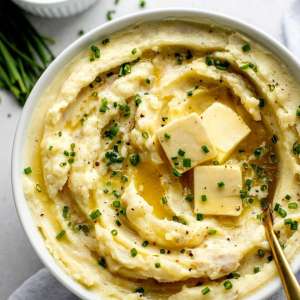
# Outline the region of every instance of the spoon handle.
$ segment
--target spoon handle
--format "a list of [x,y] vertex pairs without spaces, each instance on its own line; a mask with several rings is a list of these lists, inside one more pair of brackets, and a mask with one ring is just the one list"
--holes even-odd
[[300,288],[296,278],[292,270],[290,265],[285,256],[281,246],[277,238],[273,229],[270,211],[266,215],[266,219],[265,221],[267,226],[266,231],[266,235],[270,245],[275,263],[277,267],[285,293],[288,300],[300,300]]

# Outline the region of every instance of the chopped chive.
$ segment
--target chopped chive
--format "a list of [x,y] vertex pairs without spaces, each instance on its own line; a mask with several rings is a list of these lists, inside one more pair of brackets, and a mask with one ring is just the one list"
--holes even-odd
[[201,292],[204,296],[205,295],[209,293],[210,291],[209,287],[206,287],[202,289]]
[[99,209],[95,209],[97,210],[92,211],[89,216],[91,216],[89,217],[93,220],[95,220],[101,216],[101,213]]
[[202,221],[204,218],[203,214],[199,213],[197,213],[196,216],[196,220],[198,221]]
[[74,158],[69,158],[68,161],[69,165],[70,164],[74,163]]
[[119,77],[121,77],[131,73],[131,67],[130,63],[125,63],[121,65],[119,72]]
[[100,49],[95,45],[91,45],[90,48],[91,53],[90,60],[90,61],[94,61],[95,59],[99,59],[100,57]]
[[192,167],[191,166],[191,159],[187,158],[184,158],[183,161],[183,167],[188,168]]
[[209,228],[207,232],[208,232],[209,235],[213,235],[217,233],[217,230],[213,228]]
[[281,207],[279,207],[278,212],[279,215],[283,218],[285,218],[287,216],[287,212]]
[[119,132],[119,128],[118,124],[114,123],[111,128],[107,130],[104,132],[104,136],[112,140],[115,136],[116,137]]
[[185,196],[185,200],[189,202],[192,202],[194,198],[195,197],[191,194],[189,194]]
[[112,19],[112,15],[117,11],[113,10],[108,10],[110,11],[107,11],[106,15],[106,19],[109,21],[113,20]]
[[232,286],[233,286],[231,281],[230,280],[226,280],[226,282],[225,280],[223,284],[225,289],[227,290],[232,288]]
[[165,133],[164,136],[165,139],[168,140],[172,137],[171,136],[169,133]]
[[181,149],[178,150],[178,155],[182,157],[185,155],[185,151],[184,151]]
[[298,203],[296,202],[290,202],[292,203],[288,203],[288,208],[291,209],[297,209],[298,207]]
[[190,97],[193,95],[193,91],[191,90],[187,92],[187,96]]
[[69,214],[69,207],[68,206],[64,206],[62,212],[63,218],[66,219],[68,218]]
[[111,234],[114,236],[115,236],[119,233],[118,232],[116,229],[112,229],[114,230],[111,230]]
[[32,171],[31,167],[27,167],[24,169],[24,173],[27,175],[31,174],[32,172]]
[[101,100],[101,104],[99,110],[100,112],[104,113],[109,109],[108,104],[108,100],[106,98],[102,98]]
[[201,148],[204,153],[208,153],[209,151],[209,149],[207,145],[203,145]]
[[116,198],[120,198],[121,195],[120,192],[116,191],[118,190],[113,190],[112,193]]
[[138,165],[140,161],[140,157],[138,153],[135,153],[131,155],[129,161],[130,159],[130,162],[132,166],[136,166]]
[[253,70],[255,72],[257,72],[257,66],[254,64],[250,62],[249,62],[242,64],[240,67],[240,69],[245,70],[249,68]]
[[208,198],[207,199],[207,195],[203,194],[202,196],[201,194],[201,200],[204,202],[206,202]]
[[56,239],[59,240],[60,240],[65,236],[66,232],[65,230],[61,230],[56,236]]
[[248,42],[246,43],[242,46],[243,53],[244,52],[249,52],[251,50],[251,46]]
[[292,197],[288,194],[286,194],[285,197],[286,200],[290,200],[291,198]]
[[254,267],[253,271],[255,274],[259,272],[260,272],[260,267]]
[[228,278],[238,279],[241,275],[237,272],[231,272],[228,276]]
[[221,181],[217,183],[217,185],[219,188],[223,188],[225,185],[226,184],[222,181]]
[[296,116],[299,117],[300,117],[300,107],[299,105],[296,111]]
[[114,200],[112,204],[114,206],[112,207],[119,208],[121,207],[121,202],[118,200]]
[[156,263],[155,264],[155,268],[160,268],[161,266],[162,265],[158,262]]
[[175,168],[174,167],[172,172],[175,177],[179,177],[183,175]]
[[137,53],[137,49],[135,48],[133,48],[131,52],[132,55],[135,55]]
[[136,94],[134,98],[136,107],[138,107],[142,102],[142,100],[139,94],[137,94],[137,96]]
[[132,248],[130,251],[131,256],[133,257],[137,256],[138,252],[137,252],[136,248]]
[[139,5],[142,9],[143,8],[146,6],[146,1],[144,0],[139,0]]
[[291,223],[290,228],[292,230],[296,231],[298,228],[298,223],[299,222],[295,221]]

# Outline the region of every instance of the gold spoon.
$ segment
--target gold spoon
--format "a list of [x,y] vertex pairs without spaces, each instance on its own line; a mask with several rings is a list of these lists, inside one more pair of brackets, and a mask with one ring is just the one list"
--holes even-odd
[[[266,236],[269,242],[273,257],[285,292],[286,298],[289,300],[300,300],[300,288],[296,278],[293,272],[289,263],[286,258],[282,248],[273,229],[272,208],[272,201],[269,201],[267,205],[264,210],[264,221]],[[270,199],[274,198],[269,195],[268,198]]]

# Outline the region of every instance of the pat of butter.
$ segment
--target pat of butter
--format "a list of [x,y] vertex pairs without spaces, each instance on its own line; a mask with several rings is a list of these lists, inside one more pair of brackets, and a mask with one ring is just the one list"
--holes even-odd
[[240,191],[242,188],[242,176],[240,167],[237,165],[222,165],[220,166],[199,166],[194,169],[194,207],[195,213],[199,213],[213,215],[220,215],[239,216],[242,210],[242,201],[240,198]]
[[216,153],[212,143],[204,127],[201,123],[199,115],[196,113],[192,113],[184,117],[177,119],[174,121],[161,128],[157,132],[157,136],[166,155],[172,166],[181,173],[185,172],[197,165],[206,161],[210,160],[216,156]]
[[241,117],[229,107],[218,102],[216,102],[208,107],[200,116],[202,123],[208,134],[217,151],[217,159],[220,163],[224,162],[233,151],[238,144],[249,134],[251,130],[245,123]]

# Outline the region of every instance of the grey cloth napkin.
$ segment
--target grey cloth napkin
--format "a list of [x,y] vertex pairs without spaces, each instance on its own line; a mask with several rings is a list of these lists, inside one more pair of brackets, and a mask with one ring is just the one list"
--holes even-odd
[[294,55],[296,55],[299,60],[300,58],[300,5],[300,1],[298,0],[293,0],[290,6],[284,14],[283,21],[283,36],[285,45],[292,51]]
[[10,300],[77,300],[79,299],[58,282],[50,273],[47,269],[41,269],[36,273],[28,279],[7,299]]
[[[65,288],[52,276],[48,270],[42,269],[28,279],[10,296],[8,300],[77,300],[79,299]],[[283,22],[283,29],[284,41],[287,47],[300,59],[300,0],[295,0],[287,10],[284,15]],[[285,299],[282,289],[270,298],[267,300],[281,300]],[[300,279],[300,272],[297,277]]]

